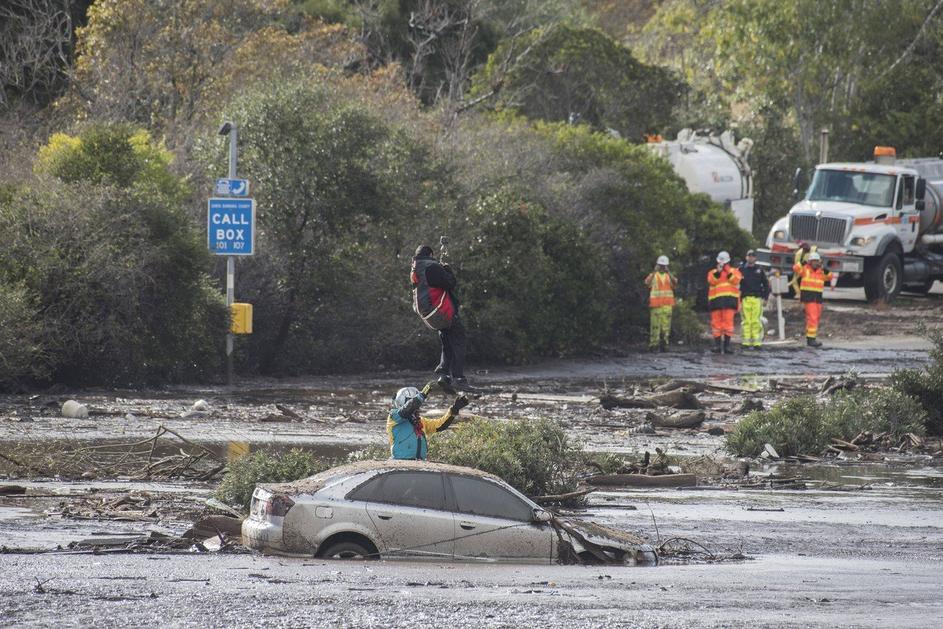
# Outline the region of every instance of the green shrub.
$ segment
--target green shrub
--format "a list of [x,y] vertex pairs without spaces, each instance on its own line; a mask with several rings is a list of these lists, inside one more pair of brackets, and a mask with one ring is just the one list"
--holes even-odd
[[[405,131],[387,122],[367,104],[310,82],[280,82],[244,92],[226,113],[239,122],[240,172],[253,181],[257,206],[257,255],[241,262],[240,291],[244,299],[256,305],[254,333],[242,341],[250,369],[265,373],[289,374],[342,369],[349,371],[376,366],[378,353],[392,342],[409,346],[406,330],[415,332],[421,324],[411,310],[408,283],[410,256],[418,243],[413,220],[422,210],[433,215],[438,210],[429,192],[437,190],[438,174],[427,148]],[[214,138],[200,148],[203,164],[210,173],[224,174],[225,147]],[[394,351],[393,356],[413,358],[414,350]]]
[[172,173],[170,169],[174,155],[161,144],[153,140],[147,131],[125,124],[98,124],[88,127],[75,137],[60,132],[52,135],[48,143],[40,149],[35,166],[38,172],[51,175],[67,183],[104,184],[125,188],[137,187],[148,190],[165,198],[178,202],[183,200],[188,191],[185,181]]
[[672,342],[681,342],[685,345],[695,347],[704,342],[706,328],[697,315],[690,300],[679,299],[673,309],[671,327],[671,334],[670,338]]
[[827,436],[850,440],[863,431],[888,432],[894,442],[898,441],[905,434],[911,432],[924,435],[927,415],[915,399],[892,388],[863,389],[858,388],[850,391],[837,392],[825,405],[824,412]]
[[[145,132],[123,124],[91,126],[75,137],[56,133],[40,151],[34,167],[42,178],[13,190],[0,204],[0,232],[8,236],[8,244],[0,249],[0,283],[22,286],[32,295],[33,307],[41,313],[42,345],[49,378],[65,384],[130,384],[201,379],[221,371],[223,340],[229,325],[229,314],[219,289],[210,284],[206,271],[212,266],[204,235],[191,222],[183,203],[189,190],[185,180],[171,172],[171,154]],[[13,376],[33,379],[44,374],[21,368]]]
[[785,401],[766,411],[754,411],[741,420],[727,436],[726,447],[732,453],[741,456],[758,456],[766,443],[771,444],[782,457],[804,453],[818,452],[827,440],[823,435],[824,424],[821,414],[821,407],[812,396],[799,396]]
[[228,504],[248,509],[251,501],[251,497],[257,483],[289,482],[310,476],[331,467],[334,462],[315,458],[309,454],[297,449],[293,449],[283,454],[276,454],[263,451],[256,452],[239,458],[229,464],[220,486],[216,490],[216,497]]
[[43,321],[38,308],[36,295],[23,286],[11,286],[0,283],[0,390],[10,389],[44,379],[48,374],[50,367],[44,345],[44,331]]
[[465,218],[470,224],[454,252],[460,283],[460,296],[468,322],[472,357],[501,358],[509,362],[522,362],[540,355],[558,355],[578,352],[597,345],[607,334],[612,318],[606,299],[611,290],[605,257],[575,226],[549,216],[544,208],[505,191],[480,199]]
[[925,370],[908,369],[895,371],[891,377],[892,385],[902,393],[917,400],[927,416],[926,426],[929,433],[936,435],[943,435],[943,330],[935,330],[928,333],[934,346],[930,352],[931,362]]
[[729,452],[741,456],[758,456],[766,443],[770,443],[781,457],[802,454],[817,454],[828,446],[832,438],[851,440],[863,431],[888,432],[895,441],[908,432],[923,434],[926,414],[916,400],[891,388],[871,389],[861,388],[839,393],[825,401],[818,401],[812,396],[800,396],[781,403],[766,411],[754,411],[739,422],[727,437],[726,446]]
[[69,384],[128,384],[199,379],[220,372],[222,345],[230,319],[220,291],[211,286],[205,272],[210,260],[204,241],[190,224],[182,208],[172,201],[146,191],[94,185],[73,186],[51,181],[45,185],[23,191],[9,204],[0,209],[0,232],[8,235],[10,244],[0,249],[0,281],[25,286],[36,297],[36,306],[42,314],[44,348],[54,369],[49,376],[56,381]]
[[[499,108],[514,108],[529,117],[552,121],[581,121],[601,130],[614,129],[626,137],[640,142],[644,134],[660,131],[671,122],[673,109],[680,101],[686,86],[671,71],[637,61],[631,51],[600,30],[560,25],[547,29],[533,30],[518,38],[508,38],[492,53],[486,64],[473,80],[475,94],[495,90],[494,107]],[[516,64],[508,65],[516,50],[525,50]]]
[[488,421],[476,421],[460,424],[454,428],[430,439],[430,460],[479,469],[496,475],[526,495],[531,496],[558,494],[573,491],[578,483],[578,474],[584,469],[585,455],[581,445],[573,443],[559,425],[550,419],[514,420],[506,422]]

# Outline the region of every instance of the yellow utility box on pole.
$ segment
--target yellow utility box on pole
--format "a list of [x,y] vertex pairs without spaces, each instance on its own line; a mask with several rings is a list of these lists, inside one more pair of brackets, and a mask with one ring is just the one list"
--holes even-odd
[[232,334],[252,334],[252,323],[253,317],[252,304],[248,303],[231,303],[231,314],[232,318],[231,331]]

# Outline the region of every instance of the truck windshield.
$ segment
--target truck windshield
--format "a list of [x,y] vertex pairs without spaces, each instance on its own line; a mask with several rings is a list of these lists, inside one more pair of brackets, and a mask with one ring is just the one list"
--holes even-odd
[[892,175],[845,171],[839,170],[825,170],[821,169],[816,171],[806,197],[810,201],[834,201],[852,203],[872,206],[889,207],[893,201],[896,177]]

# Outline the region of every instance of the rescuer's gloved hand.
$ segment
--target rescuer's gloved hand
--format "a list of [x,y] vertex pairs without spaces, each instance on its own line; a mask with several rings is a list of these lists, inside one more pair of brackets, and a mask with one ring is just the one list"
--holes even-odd
[[437,386],[438,382],[436,381],[428,381],[425,385],[421,391],[424,397],[428,397],[430,392],[433,387]]
[[467,396],[463,395],[456,397],[449,409],[452,415],[458,415],[458,414],[462,408],[466,407],[469,403]]

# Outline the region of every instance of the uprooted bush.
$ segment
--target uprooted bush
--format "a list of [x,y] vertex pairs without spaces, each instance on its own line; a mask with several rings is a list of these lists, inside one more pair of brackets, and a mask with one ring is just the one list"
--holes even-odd
[[895,371],[891,377],[891,381],[894,388],[918,401],[927,415],[926,426],[929,433],[936,435],[943,435],[943,330],[929,331],[929,336],[934,345],[930,352],[931,362],[925,370],[908,369]]
[[216,491],[216,497],[228,504],[240,506],[248,510],[256,483],[287,482],[307,477],[334,466],[334,461],[316,458],[310,454],[297,449],[293,449],[283,454],[261,451],[241,457],[230,463],[221,483]]
[[737,456],[758,456],[768,442],[782,456],[819,453],[829,445],[832,438],[851,440],[863,431],[888,432],[895,441],[908,432],[923,434],[927,415],[916,400],[892,388],[858,389],[838,393],[828,400],[820,401],[812,396],[800,396],[781,403],[766,411],[755,411],[742,420],[727,437],[726,448]]
[[578,483],[578,474],[585,468],[586,456],[581,445],[572,441],[555,421],[545,419],[538,420],[478,421],[461,424],[449,431],[430,439],[430,460],[475,468],[495,475],[528,496],[556,495],[574,491]]

